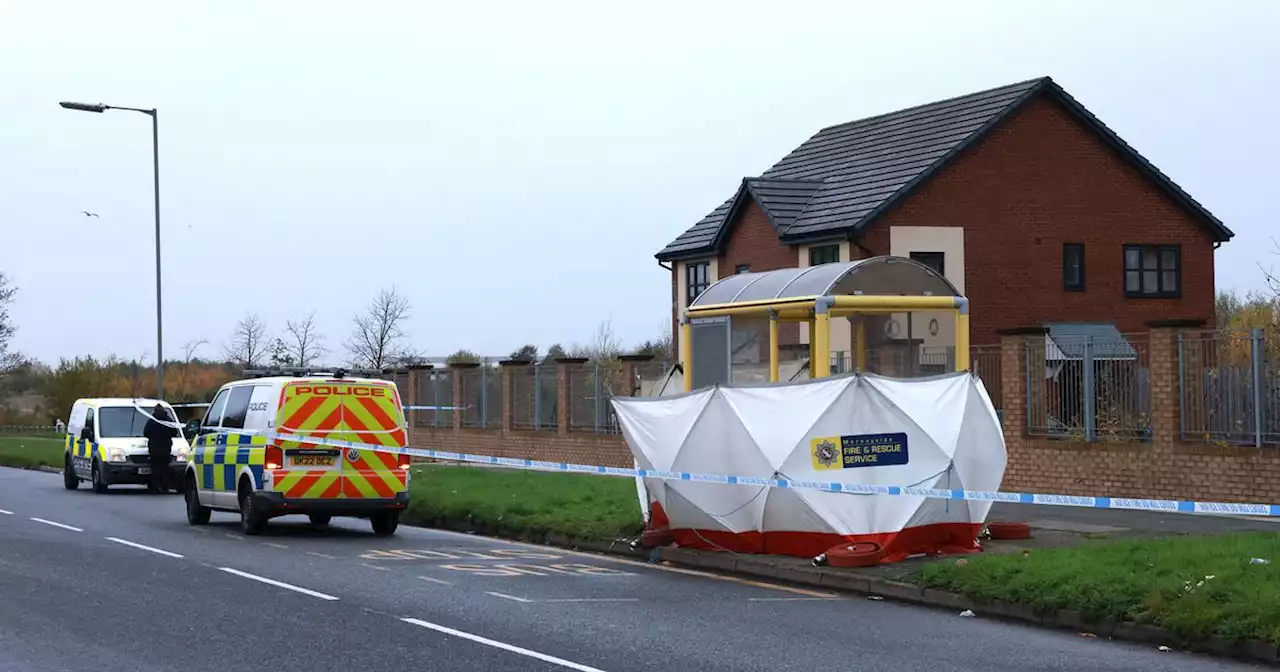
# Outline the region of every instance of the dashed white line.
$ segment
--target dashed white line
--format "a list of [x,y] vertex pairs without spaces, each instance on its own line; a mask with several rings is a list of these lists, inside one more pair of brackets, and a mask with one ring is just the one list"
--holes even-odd
[[758,602],[782,602],[805,601],[833,601],[841,599],[833,596],[834,597],[778,597],[756,598],[748,598],[749,601]]
[[31,517],[30,520],[55,527],[77,532],[83,532],[83,529],[60,523],[40,518]]
[[373,569],[381,571],[390,571],[390,568],[371,564],[369,563],[360,563],[362,566]]
[[208,529],[201,527],[190,527],[189,529],[197,532],[204,533],[208,533],[209,531]]
[[229,533],[224,533],[226,537],[239,540],[243,540],[245,538],[242,536]]
[[563,598],[557,599],[536,600],[536,602],[543,603],[580,603],[603,602],[640,602],[639,598]]
[[454,584],[451,582],[431,577],[423,576],[418,576],[419,579],[425,581],[436,584],[448,586],[452,586]]
[[1,509],[0,510],[0,514],[5,515],[14,515],[13,512]]
[[337,559],[336,556],[318,552],[314,552],[308,551],[306,554],[327,559]]
[[276,548],[282,549],[286,549],[290,548],[286,545],[272,542],[264,542],[263,545]]
[[221,571],[266,584],[293,591],[310,596],[325,600],[335,601],[340,598],[286,583],[263,577],[227,567],[217,568]]
[[493,592],[487,591],[486,594],[511,601],[522,603],[530,603],[533,601],[526,599],[517,597],[497,592]]
[[113,542],[165,556],[180,559],[185,557],[183,555],[160,549],[113,537],[107,537],[108,540]]
[[597,668],[593,667],[504,643],[414,618],[403,618],[402,621],[444,634],[464,639],[492,647],[507,651],[580,672],[605,672]]

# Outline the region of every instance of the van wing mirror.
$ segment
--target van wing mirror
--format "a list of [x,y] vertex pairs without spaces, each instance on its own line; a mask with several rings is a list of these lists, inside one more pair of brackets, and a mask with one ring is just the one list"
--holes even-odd
[[201,429],[201,423],[200,419],[194,418],[187,421],[184,428],[184,434],[188,436],[188,437],[193,436]]

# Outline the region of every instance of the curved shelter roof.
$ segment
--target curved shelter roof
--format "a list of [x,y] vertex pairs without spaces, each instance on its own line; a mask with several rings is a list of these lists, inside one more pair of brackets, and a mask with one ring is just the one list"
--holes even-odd
[[803,268],[790,268],[757,273],[743,273],[728,276],[711,285],[690,305],[690,309],[718,305],[792,299],[804,297],[852,295],[881,296],[962,296],[953,285],[930,267],[905,257],[879,256],[850,262],[831,263]]

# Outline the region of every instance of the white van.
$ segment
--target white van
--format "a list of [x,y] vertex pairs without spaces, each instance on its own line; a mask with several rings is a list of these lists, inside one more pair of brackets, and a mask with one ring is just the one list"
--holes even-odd
[[[64,487],[70,490],[76,489],[81,481],[91,481],[94,492],[105,493],[111,485],[125,484],[146,485],[150,479],[150,467],[148,447],[143,431],[150,418],[138,408],[146,409],[151,414],[158,403],[169,416],[158,418],[176,424],[176,417],[169,403],[152,399],[88,398],[74,402],[66,427],[64,469]],[[180,484],[190,452],[190,444],[179,434],[173,438],[169,483]]]
[[[193,525],[208,524],[212,510],[239,513],[244,534],[261,534],[270,518],[294,514],[307,515],[315,526],[326,526],[333,516],[367,518],[378,535],[394,535],[401,512],[409,506],[409,457],[398,451],[407,446],[407,430],[401,401],[395,382],[367,377],[349,377],[341,370],[322,376],[308,370],[301,375],[266,375],[228,383],[219,390],[203,419],[190,421],[187,432],[196,434],[191,462],[186,465],[184,480],[188,522]],[[364,444],[370,448],[337,447],[325,441]]]

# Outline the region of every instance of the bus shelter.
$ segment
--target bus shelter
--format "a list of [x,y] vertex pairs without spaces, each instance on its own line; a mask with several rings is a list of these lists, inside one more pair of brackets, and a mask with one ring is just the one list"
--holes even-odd
[[[881,256],[861,260],[727,276],[705,289],[688,308],[681,320],[680,354],[685,391],[734,381],[734,362],[752,360],[768,366],[767,381],[779,382],[781,333],[787,324],[800,323],[808,333],[809,376],[822,379],[832,374],[832,320],[848,319],[852,368],[865,372],[869,339],[882,338],[884,332],[901,341],[899,324],[907,324],[906,344],[912,345],[913,314],[928,313],[950,322],[954,371],[967,371],[970,365],[968,301],[947,279],[928,266],[905,257]],[[928,331],[937,332],[938,318],[929,319]]]

